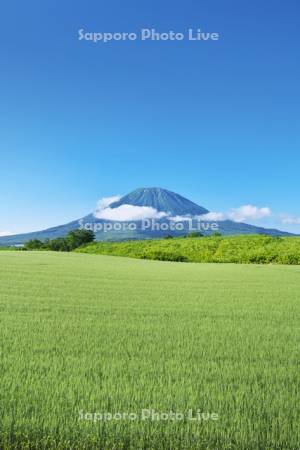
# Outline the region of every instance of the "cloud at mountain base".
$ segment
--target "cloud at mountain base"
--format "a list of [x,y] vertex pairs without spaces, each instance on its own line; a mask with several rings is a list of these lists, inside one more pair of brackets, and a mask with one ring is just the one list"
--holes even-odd
[[201,220],[214,221],[218,221],[231,220],[237,222],[244,222],[248,220],[257,220],[272,216],[272,210],[268,207],[258,207],[250,204],[248,205],[243,205],[237,208],[233,208],[227,212],[210,212],[204,215],[200,216]]
[[173,222],[180,222],[189,221],[193,219],[193,216],[182,216],[176,215],[178,216],[172,216],[168,215],[168,219]]
[[[140,221],[146,219],[160,219],[164,218],[174,222],[181,222],[188,221],[193,219],[212,222],[216,222],[228,220],[236,222],[247,222],[256,221],[272,217],[283,224],[290,225],[300,225],[300,217],[287,214],[274,214],[268,206],[260,207],[248,204],[235,208],[231,208],[228,212],[220,212],[214,211],[198,216],[184,215],[186,216],[172,216],[167,212],[159,211],[153,207],[143,206],[137,206],[126,204],[120,206],[116,208],[111,208],[110,205],[119,200],[122,196],[116,195],[102,198],[98,201],[94,216],[99,219],[113,221]],[[7,236],[13,234],[7,231],[2,231],[0,236]]]
[[119,196],[114,196],[110,197],[106,197],[99,200],[97,204],[97,208],[94,214],[95,218],[114,221],[138,221],[146,219],[159,219],[167,216],[167,212],[158,212],[155,208],[151,207],[141,206],[137,206],[126,204],[120,206],[116,208],[110,208],[111,204],[117,201],[122,197]]
[[102,210],[105,208],[106,208],[113,203],[120,200],[121,196],[117,195],[116,196],[104,197],[100,199],[97,203],[97,210]]
[[9,231],[0,231],[0,237],[10,236],[14,234],[13,233]]
[[243,222],[246,220],[256,220],[261,219],[272,216],[272,210],[268,207],[264,207],[260,208],[249,204],[250,205],[244,205],[238,208],[233,209],[232,208],[228,214],[228,217],[232,220],[236,221],[237,222]]
[[210,212],[208,213],[200,216],[196,216],[202,220],[213,221],[222,221],[226,220],[226,216],[224,213],[220,212]]
[[298,217],[291,215],[286,214],[282,214],[280,217],[283,224],[290,225],[300,225],[300,217]]
[[167,216],[166,212],[158,212],[155,208],[149,207],[142,207],[124,204],[119,207],[115,208],[109,208],[109,207],[97,212],[95,216],[100,219],[104,219],[114,221],[138,221],[146,219],[159,219]]

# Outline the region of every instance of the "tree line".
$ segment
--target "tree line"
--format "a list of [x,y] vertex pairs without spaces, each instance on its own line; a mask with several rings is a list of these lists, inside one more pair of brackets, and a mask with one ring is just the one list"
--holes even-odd
[[40,250],[63,251],[68,252],[80,247],[85,244],[93,242],[95,239],[95,235],[93,231],[87,230],[78,230],[80,229],[71,231],[64,237],[60,237],[53,239],[47,239],[44,241],[37,239],[32,239],[25,243],[24,248],[26,250]]

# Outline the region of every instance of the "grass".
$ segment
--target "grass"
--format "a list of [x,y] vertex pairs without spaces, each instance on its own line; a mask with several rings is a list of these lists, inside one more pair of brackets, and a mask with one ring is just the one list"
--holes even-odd
[[182,238],[137,241],[117,242],[95,242],[77,250],[83,253],[112,255],[133,257],[133,258],[171,261],[194,262],[221,263],[245,263],[266,264],[270,263],[277,264],[300,264],[300,238],[284,237],[273,237],[261,235],[250,235],[246,236]]
[[[219,264],[183,264],[71,253],[39,252],[1,252],[0,257],[0,371],[1,379],[0,402],[0,449],[81,449],[230,450],[299,450],[299,372],[300,266],[270,266]],[[119,420],[94,422],[80,419],[80,412],[139,412],[144,408],[152,408],[160,412],[171,411],[186,412],[190,409],[219,414],[219,420],[193,422],[186,419],[181,421]]]

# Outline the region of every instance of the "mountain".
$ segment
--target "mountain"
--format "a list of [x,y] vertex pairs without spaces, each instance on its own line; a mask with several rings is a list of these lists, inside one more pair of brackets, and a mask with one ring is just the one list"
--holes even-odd
[[[132,207],[135,211],[140,208],[143,213],[150,210],[160,212],[159,219],[155,219],[155,227],[145,226],[145,221],[139,219],[117,222],[111,219],[97,218],[94,214],[90,214],[82,218],[63,225],[36,232],[22,234],[11,236],[0,237],[0,246],[21,245],[31,239],[38,239],[42,240],[55,238],[65,236],[69,231],[83,227],[89,229],[93,229],[96,233],[96,240],[116,240],[157,238],[165,236],[168,234],[175,236],[184,235],[191,231],[195,231],[198,225],[195,216],[200,216],[209,212],[207,209],[185,198],[180,195],[165,189],[153,187],[155,188],[140,188],[135,190],[109,205],[109,212],[114,212],[117,217],[119,211],[123,211],[124,207],[128,213]],[[274,229],[267,229],[243,223],[239,223],[228,220],[216,222],[208,221],[204,220],[207,228],[198,230],[205,234],[211,234],[216,231],[210,227],[217,223],[219,232],[225,235],[250,234],[265,234],[273,236],[288,236],[293,234]],[[177,216],[184,217],[190,217],[190,221],[184,220],[180,221],[181,227],[177,223],[177,228],[170,229],[170,219]],[[121,223],[121,229],[118,227]]]

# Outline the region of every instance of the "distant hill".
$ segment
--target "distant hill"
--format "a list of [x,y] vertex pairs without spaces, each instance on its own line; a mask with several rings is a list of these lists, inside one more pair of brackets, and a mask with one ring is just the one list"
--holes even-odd
[[[117,241],[137,239],[147,239],[163,237],[169,234],[173,236],[179,236],[187,234],[196,227],[198,222],[195,218],[207,214],[209,210],[185,198],[178,194],[165,189],[155,187],[153,188],[139,188],[124,196],[119,200],[114,202],[109,205],[110,209],[116,212],[123,207],[150,208],[160,213],[165,213],[165,217],[156,220],[159,229],[144,228],[142,220],[122,221],[122,229],[114,229],[115,221],[95,217],[94,213],[77,220],[41,231],[10,236],[0,237],[0,246],[21,245],[31,239],[38,239],[42,240],[65,236],[70,231],[82,227],[88,227],[93,228],[96,232],[96,239],[99,241]],[[274,236],[291,236],[293,234],[274,229],[268,229],[247,224],[227,220],[217,222],[219,232],[224,235],[255,234],[264,234]],[[165,230],[164,225],[168,226],[172,216],[183,218],[181,229]],[[208,230],[201,230],[202,233],[208,235],[214,232],[209,226],[215,222],[204,220],[208,227]],[[104,231],[104,226],[113,229]],[[189,221],[183,219],[189,217]],[[132,225],[133,230],[128,225]]]

